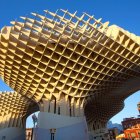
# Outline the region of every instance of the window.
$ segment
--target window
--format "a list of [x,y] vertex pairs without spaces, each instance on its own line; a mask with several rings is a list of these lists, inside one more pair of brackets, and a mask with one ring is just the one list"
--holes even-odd
[[60,106],[58,106],[58,113],[60,116]]
[[136,134],[135,133],[131,133],[131,137],[134,138],[136,137]]
[[130,135],[131,134],[128,134],[128,138],[131,138]]
[[140,130],[138,133],[138,137],[140,138]]

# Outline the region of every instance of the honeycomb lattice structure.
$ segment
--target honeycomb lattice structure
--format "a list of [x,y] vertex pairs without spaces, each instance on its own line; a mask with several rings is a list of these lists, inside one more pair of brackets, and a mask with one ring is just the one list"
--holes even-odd
[[24,97],[20,95],[15,92],[1,92],[0,95],[0,129],[10,127],[17,127],[24,128],[26,124],[26,118],[32,113],[36,111],[38,111],[38,106],[32,101],[31,101],[25,97]]
[[[123,106],[123,102],[126,97],[130,95],[132,90],[127,92],[127,85],[140,76],[140,37],[130,33],[115,25],[109,26],[109,22],[102,23],[101,19],[97,19],[85,13],[78,17],[76,12],[72,14],[64,10],[59,10],[55,13],[45,10],[46,15],[44,16],[32,12],[33,18],[21,17],[24,21],[20,22],[16,21],[12,22],[13,26],[9,27],[5,27],[1,30],[0,41],[0,74],[5,82],[17,92],[30,98],[37,102],[41,102],[44,100],[50,101],[54,99],[58,101],[63,98],[69,100],[69,108],[72,103],[75,108],[85,108],[85,114],[89,123],[90,124],[94,123],[94,115],[98,122],[106,122],[109,118],[111,116],[118,112]],[[92,107],[95,108],[91,114]],[[100,116],[99,110],[103,113]]]
[[[85,112],[86,118],[87,116],[89,130],[91,131],[93,130],[97,130],[101,128],[106,128],[106,125],[110,118],[114,116],[114,114],[116,114],[123,109],[124,105],[124,103],[122,99],[120,97],[116,99],[116,98],[112,97],[114,98],[108,98],[108,97],[101,99],[100,98],[103,98],[99,96],[99,101],[97,101],[97,98],[88,103],[88,105],[86,105]],[[100,100],[103,102],[99,102]]]

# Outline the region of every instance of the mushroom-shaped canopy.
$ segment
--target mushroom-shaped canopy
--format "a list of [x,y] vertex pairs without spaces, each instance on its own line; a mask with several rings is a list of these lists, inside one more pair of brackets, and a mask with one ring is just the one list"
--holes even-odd
[[[120,101],[129,95],[132,90],[127,92],[125,90],[127,86],[126,82],[131,83],[130,87],[134,88],[133,81],[134,80],[140,77],[140,38],[135,35],[130,33],[115,25],[108,26],[108,22],[102,24],[101,19],[97,19],[85,13],[79,17],[74,13],[70,13],[64,10],[58,10],[56,13],[45,11],[46,17],[32,12],[33,18],[21,17],[24,21],[20,22],[10,22],[14,25],[10,27],[5,27],[1,30],[0,41],[0,74],[5,82],[17,92],[39,103],[42,99],[49,100],[54,98],[58,100],[65,96],[65,97],[71,101],[77,106],[88,108],[87,105],[92,106],[95,100],[105,99],[107,102],[106,97],[110,96],[118,98]],[[111,101],[112,107],[114,102]],[[125,92],[123,95],[123,89]]]

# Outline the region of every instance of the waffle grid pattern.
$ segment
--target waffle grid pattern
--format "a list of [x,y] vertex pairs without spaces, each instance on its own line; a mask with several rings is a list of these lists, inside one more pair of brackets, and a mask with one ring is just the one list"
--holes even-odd
[[[13,26],[3,28],[1,32],[0,40],[0,56],[1,60],[0,65],[0,74],[5,82],[17,92],[30,98],[37,102],[42,102],[42,100],[52,100],[54,99],[59,100],[64,97],[69,100],[69,102],[73,101],[75,108],[87,106],[88,102],[90,107],[95,104],[89,100],[104,99],[100,102],[107,100],[106,102],[102,102],[107,106],[110,105],[107,95],[111,92],[122,88],[126,81],[139,77],[140,73],[140,38],[130,33],[115,25],[109,26],[109,22],[102,23],[101,19],[97,19],[85,13],[79,17],[78,17],[76,12],[72,14],[65,10],[59,10],[54,13],[49,11],[45,11],[45,16],[36,13],[32,13],[33,18],[21,17],[24,22],[12,21]],[[120,99],[120,103],[118,103],[118,107],[115,105],[111,114],[117,113],[123,106],[122,101],[125,99],[121,95],[116,98]],[[109,117],[104,117],[100,121],[107,119]],[[87,115],[91,117],[92,119],[92,115]],[[111,102],[113,105],[114,101]]]
[[32,113],[38,110],[38,108],[36,104],[25,97],[24,97],[19,94],[15,92],[0,92],[0,130],[1,128],[10,127],[21,127],[21,128],[25,127],[26,122],[26,118]]

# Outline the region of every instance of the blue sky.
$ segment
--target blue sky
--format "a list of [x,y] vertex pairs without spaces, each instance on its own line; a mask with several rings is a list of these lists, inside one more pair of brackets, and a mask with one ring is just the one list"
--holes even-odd
[[[55,11],[58,9],[67,9],[71,12],[78,11],[79,14],[83,13],[81,12],[86,12],[98,18],[102,17],[103,18],[103,22],[108,21],[110,21],[110,24],[115,24],[138,35],[140,35],[140,0],[4,0],[0,2],[0,28],[1,28],[6,25],[10,25],[10,21],[17,20],[19,19],[19,16],[29,16],[30,12],[36,12],[42,14],[43,14],[43,10],[46,10]],[[135,116],[138,114],[137,108],[137,104],[140,100],[140,92],[138,92],[127,99],[126,98],[125,105],[126,103],[125,109],[116,116],[112,118],[113,123],[114,122],[121,122],[122,118],[126,117]],[[8,88],[4,86],[2,82],[0,80],[0,90],[9,90]],[[31,126],[31,123],[28,119],[28,126]]]

